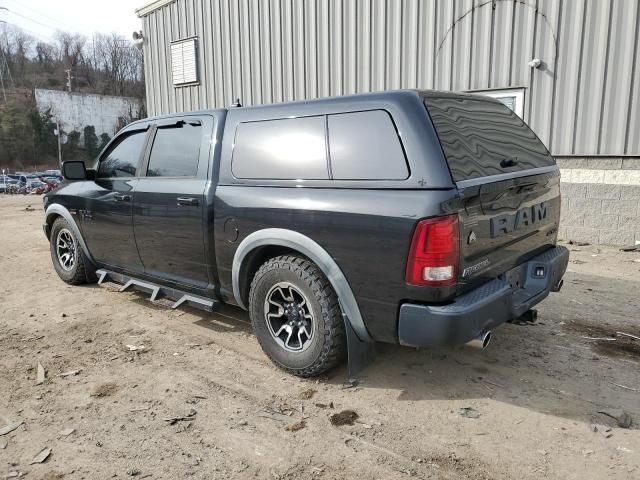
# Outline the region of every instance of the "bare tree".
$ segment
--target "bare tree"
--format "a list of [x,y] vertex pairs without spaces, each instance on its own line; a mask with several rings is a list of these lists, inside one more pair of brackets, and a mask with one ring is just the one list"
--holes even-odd
[[2,24],[0,27],[0,53],[4,58],[10,70],[13,80],[19,84],[23,84],[25,80],[26,67],[34,41],[33,37],[27,34],[19,28],[8,24]]
[[35,49],[35,56],[34,60],[47,72],[51,72],[53,68],[56,56],[55,49],[52,45],[41,41],[36,44]]
[[55,45],[54,43],[57,53],[58,61],[63,63],[72,68],[74,68],[80,64],[83,60],[84,51],[87,40],[85,36],[78,34],[74,34],[67,32],[59,31],[54,35]]
[[126,95],[128,84],[132,82],[139,82],[142,77],[142,52],[130,44],[132,43],[122,36],[115,33],[109,35],[99,34],[95,34],[93,40],[92,57],[94,64],[94,68],[105,73],[107,80],[107,88],[117,94],[122,95]]
[[25,76],[26,71],[25,69],[28,58],[28,54],[30,53],[34,42],[34,38],[19,29],[14,29],[12,37],[13,37],[13,43],[15,47],[14,62],[16,69],[14,76],[21,79],[21,83]]

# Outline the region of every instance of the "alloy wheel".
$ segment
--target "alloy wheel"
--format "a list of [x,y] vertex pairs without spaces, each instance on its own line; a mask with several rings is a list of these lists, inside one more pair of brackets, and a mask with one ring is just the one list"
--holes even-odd
[[267,293],[264,304],[264,314],[269,331],[276,342],[287,351],[296,352],[304,351],[311,343],[314,333],[314,318],[308,300],[302,291],[289,282],[281,282],[274,285]]
[[56,252],[58,261],[61,267],[66,271],[71,271],[75,265],[76,255],[76,245],[73,236],[69,230],[64,228],[59,231],[56,240]]

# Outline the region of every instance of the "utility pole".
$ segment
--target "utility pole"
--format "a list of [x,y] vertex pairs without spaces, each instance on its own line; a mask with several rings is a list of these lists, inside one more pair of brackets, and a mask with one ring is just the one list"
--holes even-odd
[[67,80],[66,87],[68,88],[68,92],[71,93],[72,91],[72,86],[71,81],[74,77],[71,74],[71,68],[65,70],[67,76]]
[[[6,65],[6,59],[4,55],[4,49],[2,52],[2,64],[0,67],[0,84],[5,104],[7,103],[7,99],[6,95],[4,79],[4,69]],[[0,7],[0,10],[9,10],[5,7]],[[6,24],[7,22],[1,19],[0,23]]]
[[[0,68],[0,84],[5,104],[7,103],[7,99],[6,94],[4,82],[4,62]],[[3,55],[3,59],[4,61],[4,57]]]
[[[5,79],[5,68],[6,70],[7,76],[11,83],[14,83],[11,74],[10,69],[6,60],[6,56],[5,55],[4,50],[1,50],[2,56],[2,62],[0,65],[0,84],[5,104],[7,103],[7,99],[6,94],[4,77]],[[9,8],[0,5],[0,11],[4,11],[9,12]],[[4,20],[0,20],[0,23],[5,24],[9,24]],[[14,86],[15,89],[15,83]]]
[[56,117],[56,130],[55,132],[57,137],[58,149],[58,155],[59,163],[60,167],[62,167],[62,163],[61,144],[61,133],[59,123]]

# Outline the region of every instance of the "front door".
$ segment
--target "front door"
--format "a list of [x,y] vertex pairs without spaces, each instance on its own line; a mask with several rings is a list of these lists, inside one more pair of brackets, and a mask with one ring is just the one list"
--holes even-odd
[[132,213],[132,203],[134,190],[138,181],[137,172],[142,159],[147,133],[147,129],[127,131],[120,135],[100,158],[95,179],[83,188],[84,209],[79,211],[82,232],[89,251],[97,262],[104,265],[118,267],[132,271],[142,271],[142,264],[139,257],[133,232]]
[[182,284],[205,287],[209,284],[207,257],[205,251],[206,206],[204,193],[207,183],[208,160],[211,141],[213,118],[208,116],[182,116],[156,124],[152,129],[150,141],[151,147],[135,191],[133,221],[137,246],[146,274]]

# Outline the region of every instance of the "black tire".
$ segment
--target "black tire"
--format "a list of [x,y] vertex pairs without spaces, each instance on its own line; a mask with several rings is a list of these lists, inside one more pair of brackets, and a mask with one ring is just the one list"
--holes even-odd
[[[51,229],[50,240],[50,249],[53,265],[59,277],[65,282],[72,285],[78,285],[88,283],[87,274],[87,261],[77,239],[73,229],[64,218],[60,217],[54,221]],[[63,266],[57,252],[57,245],[58,237],[61,232],[69,235],[73,242],[73,248],[74,252],[72,268],[67,269]]]
[[[274,257],[262,265],[254,276],[249,293],[249,311],[254,332],[263,350],[276,365],[289,373],[302,377],[313,377],[326,372],[343,362],[346,356],[346,337],[345,328],[337,296],[330,284],[318,267],[306,258],[293,255]],[[268,294],[282,282],[292,285],[295,289],[303,294],[312,316],[312,328],[314,333],[308,341],[308,345],[303,351],[289,351],[275,339],[268,326],[265,311],[265,303]]]

